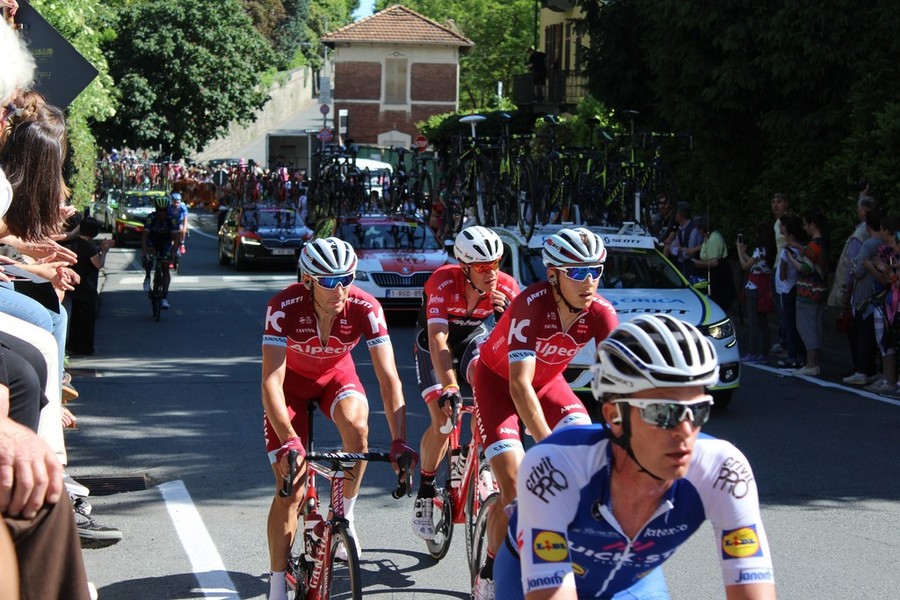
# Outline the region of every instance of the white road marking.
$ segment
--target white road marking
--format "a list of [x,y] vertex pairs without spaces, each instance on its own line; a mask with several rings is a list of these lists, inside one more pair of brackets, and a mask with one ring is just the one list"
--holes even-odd
[[231,580],[219,554],[186,488],[181,480],[164,483],[158,486],[166,505],[167,510],[189,560],[200,587],[197,591],[203,594],[203,598],[215,600],[240,600],[236,587]]
[[775,368],[766,365],[754,364],[741,364],[742,368],[747,367],[751,367],[770,372],[783,377],[796,377],[823,387],[841,390],[853,393],[860,396],[897,406],[900,406],[900,400],[895,399],[883,396],[866,391],[862,388],[852,387],[810,376],[794,375],[792,370]]

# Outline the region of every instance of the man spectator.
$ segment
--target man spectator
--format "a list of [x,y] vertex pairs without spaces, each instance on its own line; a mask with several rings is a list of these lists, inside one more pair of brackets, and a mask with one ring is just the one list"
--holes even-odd
[[696,227],[692,215],[692,209],[689,203],[685,201],[677,202],[675,213],[675,220],[677,228],[666,247],[665,255],[674,260],[685,277],[696,275],[692,259],[693,255],[697,253],[703,242],[703,236]]
[[539,102],[544,100],[544,88],[546,80],[547,70],[547,54],[538,50],[532,45],[528,51],[528,65],[533,75],[534,91],[534,99]]
[[[853,231],[845,242],[835,269],[834,283],[827,301],[828,306],[834,307],[849,315],[852,313],[850,302],[853,291],[855,280],[850,271],[851,260],[858,255],[864,243],[870,236],[866,226],[866,215],[877,205],[874,197],[868,195],[868,185],[860,193],[856,206],[857,224]],[[859,371],[858,344],[858,334],[856,324],[852,318],[848,318],[846,332],[851,352],[852,368],[851,375]]]

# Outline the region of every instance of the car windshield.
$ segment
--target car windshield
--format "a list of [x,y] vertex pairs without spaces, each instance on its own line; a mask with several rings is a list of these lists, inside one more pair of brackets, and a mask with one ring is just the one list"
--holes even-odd
[[121,203],[123,205],[130,208],[134,208],[151,206],[151,199],[149,196],[127,195],[122,198]]
[[253,230],[263,227],[268,228],[293,228],[296,224],[296,211],[289,209],[282,209],[278,210],[247,210],[243,212],[241,226],[248,229]]
[[379,249],[398,250],[412,249],[421,250],[440,250],[441,246],[431,229],[423,225],[413,222],[365,223],[354,222],[341,224],[338,236],[350,242],[355,248],[365,250]]
[[[604,266],[604,271],[599,288],[604,289],[614,288],[659,289],[681,289],[687,286],[685,281],[670,263],[665,260],[658,252],[648,249],[622,248],[608,248],[608,256]],[[531,248],[521,254],[521,279],[520,283],[523,287],[546,279],[546,269],[542,263],[541,248]]]

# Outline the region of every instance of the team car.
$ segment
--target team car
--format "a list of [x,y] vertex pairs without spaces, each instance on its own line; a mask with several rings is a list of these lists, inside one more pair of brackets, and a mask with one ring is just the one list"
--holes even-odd
[[115,221],[113,234],[116,245],[123,248],[128,242],[139,242],[143,234],[145,219],[155,211],[154,198],[170,195],[166,191],[158,190],[126,190],[119,195],[115,212]]
[[435,270],[448,262],[448,254],[431,229],[420,219],[413,216],[397,214],[371,213],[324,219],[316,230],[315,237],[338,237],[350,243],[356,251],[359,260],[354,284],[374,296],[385,309],[405,309],[418,310],[422,303],[425,282]]
[[[717,407],[723,408],[729,404],[733,393],[740,383],[740,357],[734,324],[721,308],[702,292],[703,282],[692,285],[671,262],[657,250],[654,238],[638,227],[626,225],[623,229],[591,227],[602,238],[608,253],[598,292],[613,304],[621,321],[627,321],[638,314],[667,314],[691,323],[710,339],[716,349],[720,366],[719,382],[710,389]],[[541,251],[545,238],[562,226],[550,225],[537,230],[527,242],[517,228],[499,227],[495,229],[504,244],[504,257],[500,268],[514,277],[523,288],[537,281],[546,279],[546,269],[542,263]],[[595,344],[588,344],[574,357],[563,375],[580,397],[588,398],[592,374],[589,368],[594,362]]]
[[310,239],[312,233],[296,209],[292,207],[249,204],[229,207],[218,233],[218,249],[219,263],[225,265],[232,263],[235,269],[242,270],[254,263],[281,263],[287,265],[295,264],[298,258],[300,249],[304,243]]

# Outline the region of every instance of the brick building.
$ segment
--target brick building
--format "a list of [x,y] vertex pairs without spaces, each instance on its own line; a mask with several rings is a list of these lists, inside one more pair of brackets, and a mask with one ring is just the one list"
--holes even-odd
[[321,37],[322,42],[333,50],[334,83],[333,102],[334,115],[342,109],[348,110],[347,136],[357,143],[409,147],[419,132],[415,125],[432,115],[455,111],[458,107],[459,59],[461,54],[468,51],[474,43],[450,27],[440,24],[404,6],[395,5]]

